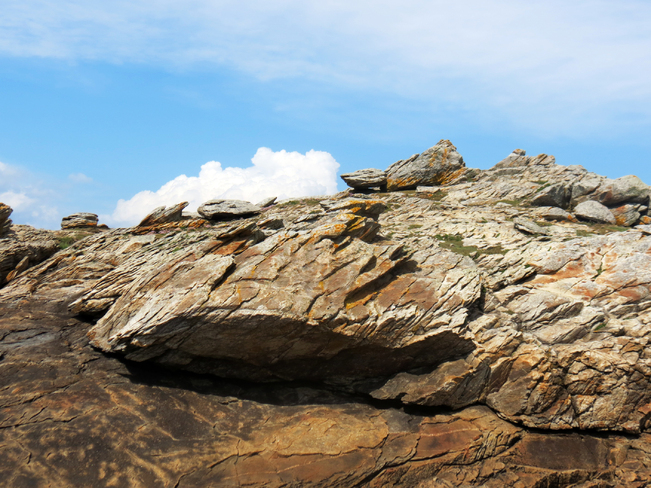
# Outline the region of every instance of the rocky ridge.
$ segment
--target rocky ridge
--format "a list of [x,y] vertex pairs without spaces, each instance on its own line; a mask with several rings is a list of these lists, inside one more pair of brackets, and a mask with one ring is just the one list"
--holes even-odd
[[[386,171],[388,192],[343,192],[328,198],[295,200],[244,212],[244,219],[205,211],[199,216],[182,216],[184,204],[156,210],[138,226],[91,235],[14,278],[0,293],[3,395],[2,440],[10,455],[3,469],[14,485],[44,478],[57,465],[51,485],[188,486],[642,486],[649,477],[648,431],[651,417],[651,358],[647,352],[651,319],[651,227],[649,223],[649,188],[633,176],[610,180],[576,166],[558,166],[551,155],[531,157],[519,149],[489,170],[469,170],[448,140],[391,167]],[[593,201],[613,219],[603,224],[580,209]],[[69,454],[50,460],[54,444]],[[75,476],[74,465],[85,462],[88,470]]]

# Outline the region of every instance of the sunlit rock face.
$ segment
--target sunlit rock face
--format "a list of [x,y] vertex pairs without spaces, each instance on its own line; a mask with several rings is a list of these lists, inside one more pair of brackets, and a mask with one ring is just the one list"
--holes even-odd
[[[648,187],[632,176],[610,181],[579,166],[558,166],[551,155],[528,156],[519,149],[488,171],[470,170],[448,140],[387,170],[387,191],[366,187],[327,197],[264,204],[241,216],[182,214],[185,202],[154,210],[139,226],[96,233],[59,251],[43,262],[20,269],[0,292],[0,398],[4,477],[12,487],[23,484],[59,486],[138,486],[437,486],[642,486],[650,478],[651,358],[647,350],[651,321],[651,232]],[[425,156],[440,170],[433,179],[418,168]],[[586,204],[613,218],[599,220],[582,211]]]

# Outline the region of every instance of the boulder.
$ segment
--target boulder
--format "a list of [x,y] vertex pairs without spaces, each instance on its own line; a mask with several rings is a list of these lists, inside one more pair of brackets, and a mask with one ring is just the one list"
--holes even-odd
[[213,199],[204,203],[198,208],[198,213],[203,217],[209,220],[227,220],[231,219],[251,216],[260,213],[261,208],[246,201],[236,200]]
[[537,206],[548,206],[557,207],[565,209],[569,207],[571,196],[571,190],[565,183],[558,183],[541,190],[532,200],[532,205]]
[[616,221],[617,225],[628,227],[635,225],[640,219],[641,215],[639,211],[639,205],[635,204],[627,204],[610,209],[614,216]]
[[0,236],[6,235],[11,227],[12,222],[9,217],[13,211],[11,207],[3,203],[0,203]]
[[597,223],[616,224],[616,220],[614,214],[606,207],[597,201],[589,200],[578,204],[574,210],[574,214],[578,219]]
[[635,203],[648,204],[651,193],[651,188],[634,175],[629,175],[612,180],[609,180],[601,185],[595,192],[592,198],[607,206],[612,206],[624,203]]
[[415,155],[408,159],[398,161],[390,166],[387,170],[387,187],[389,191],[413,189],[419,186],[443,185],[453,180],[465,171],[465,164],[462,157],[457,151],[456,147],[449,140],[441,140],[438,144],[420,154]]
[[356,189],[366,189],[376,187],[386,187],[387,183],[387,172],[379,169],[370,168],[360,170],[350,173],[343,174],[340,176],[345,183],[350,187]]
[[187,202],[183,202],[178,204],[167,207],[164,206],[158,207],[145,217],[138,225],[138,227],[146,227],[179,221],[182,219],[182,211],[190,204]]
[[79,229],[96,228],[98,223],[98,215],[91,213],[77,213],[64,217],[62,220],[61,227],[63,230],[72,229]]
[[571,205],[575,206],[583,201],[590,199],[589,195],[597,189],[601,185],[605,178],[595,176],[588,176],[574,182],[572,186]]
[[255,204],[255,206],[262,208],[268,207],[272,205],[276,202],[277,198],[277,197],[273,196],[275,197],[269,197],[262,200]]

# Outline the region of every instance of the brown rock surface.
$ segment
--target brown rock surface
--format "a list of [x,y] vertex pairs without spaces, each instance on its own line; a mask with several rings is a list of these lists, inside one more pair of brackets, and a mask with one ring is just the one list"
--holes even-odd
[[[1,438],[6,460],[0,468],[9,485],[66,486],[508,486],[643,486],[650,477],[651,357],[647,351],[651,321],[651,233],[644,225],[632,228],[577,222],[566,212],[552,222],[543,220],[554,213],[527,205],[553,181],[566,181],[573,198],[589,197],[607,181],[577,166],[558,166],[551,156],[526,157],[523,150],[469,180],[418,192],[377,193],[371,198],[351,198],[346,194],[281,203],[245,219],[216,224],[196,219],[95,234],[16,276],[0,293]],[[623,215],[644,206],[641,202],[619,202]]]

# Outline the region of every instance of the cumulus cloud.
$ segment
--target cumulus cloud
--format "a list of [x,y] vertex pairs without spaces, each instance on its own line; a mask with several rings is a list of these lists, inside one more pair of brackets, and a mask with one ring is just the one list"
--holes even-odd
[[111,216],[102,216],[102,220],[112,225],[132,225],[137,223],[157,206],[170,205],[186,201],[190,203],[188,210],[195,210],[203,202],[217,198],[246,200],[254,203],[264,198],[275,196],[281,199],[294,197],[332,194],[337,191],[337,172],[340,164],[327,152],[311,150],[304,154],[282,150],[275,152],[268,148],[263,147],[258,149],[252,160],[252,166],[246,168],[232,167],[223,168],[220,162],[212,161],[202,165],[198,176],[181,175],[165,184],[156,191],[141,191],[128,200],[120,200]]

